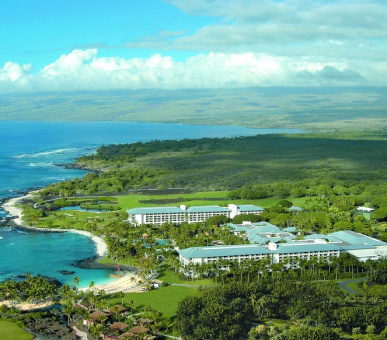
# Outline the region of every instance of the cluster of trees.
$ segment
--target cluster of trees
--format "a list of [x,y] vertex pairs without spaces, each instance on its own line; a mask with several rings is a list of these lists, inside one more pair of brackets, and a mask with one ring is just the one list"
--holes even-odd
[[290,226],[294,226],[303,234],[319,233],[324,234],[336,231],[345,230],[351,230],[372,236],[380,232],[384,232],[387,226],[384,222],[387,221],[387,216],[382,215],[387,203],[387,194],[382,194],[379,196],[370,197],[368,203],[376,209],[368,220],[356,210],[360,202],[354,200],[349,196],[339,198],[333,196],[306,201],[305,205],[311,205],[301,211],[292,211],[285,205],[280,202],[290,202],[285,199],[273,206],[264,210],[260,216],[247,215],[243,215],[235,217],[233,223],[242,223],[242,221],[253,221],[251,222],[266,221],[282,228]]
[[[387,301],[385,297],[374,298],[366,295],[362,297],[345,295],[337,286],[332,283],[294,282],[282,279],[279,283],[268,280],[262,280],[258,283],[252,284],[233,282],[219,286],[199,296],[186,298],[179,304],[177,312],[177,322],[183,336],[190,340],[199,339],[227,339],[236,338],[244,332],[250,331],[249,335],[255,339],[284,339],[289,340],[330,339],[335,340],[340,338],[338,332],[380,334],[380,340],[387,334]],[[287,322],[281,327],[265,327],[267,319],[278,319],[287,320],[299,326],[290,328]],[[251,328],[243,321],[247,319],[253,319],[262,324]]]
[[274,182],[266,184],[254,184],[246,186],[230,191],[228,195],[231,199],[258,199],[275,196],[285,198],[289,196],[298,197],[312,196],[329,197],[333,200],[340,202],[343,200],[342,196],[346,197],[346,204],[358,205],[367,202],[377,195],[385,193],[386,187],[384,183],[375,184],[375,182],[367,181],[359,181],[355,182],[343,180],[321,179],[307,179],[293,182]]
[[27,272],[26,279],[19,282],[11,279],[0,283],[0,300],[9,300],[15,303],[18,301],[35,302],[43,302],[53,298],[58,293],[58,289],[57,285],[49,283],[47,280],[40,276],[33,276]]
[[139,186],[151,186],[156,184],[155,178],[160,174],[156,171],[148,169],[127,169],[123,170],[117,169],[118,170],[102,171],[98,174],[94,172],[90,172],[83,177],[56,183],[50,185],[41,190],[41,195],[50,196],[56,196],[69,197],[75,194],[79,193],[87,195],[97,193],[119,193],[127,190],[130,188]]
[[369,279],[371,283],[386,285],[387,285],[387,260],[383,260],[385,261],[377,261],[375,264],[375,270],[370,273]]
[[[225,189],[246,188],[235,194],[243,198],[262,198],[268,195],[301,197],[310,194],[324,195],[332,191],[338,194],[347,193],[355,193],[357,183],[385,183],[387,179],[384,169],[386,142],[382,137],[378,140],[373,136],[374,140],[359,140],[355,132],[352,137],[349,133],[344,140],[339,134],[321,135],[312,134],[290,135],[261,135],[248,137],[203,139],[174,141],[162,141],[104,146],[98,149],[96,155],[82,157],[77,161],[78,165],[89,168],[104,170],[150,170],[158,172],[153,182],[146,181],[138,182],[140,186],[151,185],[169,187],[189,187],[199,189]],[[272,183],[270,187],[262,186],[250,187],[259,184]]]
[[[165,248],[169,248],[173,245],[182,248],[186,248],[196,246],[205,246],[210,245],[215,241],[219,241],[225,244],[242,244],[248,242],[236,236],[227,228],[220,228],[213,224],[199,223],[192,224],[184,223],[179,226],[171,223],[165,223],[159,227],[151,225],[142,225],[134,228],[128,227],[127,222],[117,221],[110,221],[103,230],[108,248],[109,252],[109,257],[116,262],[123,262],[131,257],[139,260],[135,263],[141,267],[148,267],[145,272],[150,272],[153,268],[149,259],[157,259],[156,249]],[[158,240],[168,240],[168,244],[162,245],[158,244]],[[157,265],[157,261],[154,261]]]

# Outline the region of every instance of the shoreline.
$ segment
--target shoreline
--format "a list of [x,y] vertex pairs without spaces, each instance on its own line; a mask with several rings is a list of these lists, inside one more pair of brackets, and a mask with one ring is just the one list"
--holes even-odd
[[[92,234],[91,232],[73,229],[39,228],[25,225],[21,218],[22,216],[22,210],[16,206],[19,202],[32,197],[32,195],[39,190],[30,192],[26,195],[12,198],[2,204],[2,209],[6,211],[11,216],[7,226],[39,232],[47,232],[60,233],[69,232],[82,235],[92,240],[96,247],[96,255],[93,257],[78,261],[75,265],[82,268],[95,269],[112,269],[114,265],[103,264],[99,263],[98,259],[102,258],[108,254],[108,250],[107,245],[103,238]],[[125,270],[129,270],[120,278],[108,283],[95,284],[94,288],[102,289],[109,294],[120,292],[127,292],[138,291],[139,287],[138,283],[139,279],[136,268],[128,266],[120,266]],[[81,291],[86,291],[92,288],[85,287],[87,288],[79,288]]]
[[103,290],[107,294],[113,294],[118,292],[122,292],[124,293],[129,292],[133,292],[139,290],[142,284],[139,284],[139,276],[135,274],[130,272],[126,272],[122,277],[118,278],[112,282],[107,283],[103,284],[95,284],[95,286],[90,288],[91,287],[77,288],[80,290],[86,292],[90,290],[94,290],[96,289]]
[[68,232],[80,234],[92,240],[96,247],[96,257],[103,257],[107,255],[108,251],[107,245],[103,238],[92,234],[92,233],[85,231],[73,229],[66,229],[44,228],[39,228],[31,226],[27,226],[22,220],[22,209],[18,208],[16,205],[22,201],[29,198],[33,197],[33,194],[38,192],[39,190],[29,192],[27,195],[12,198],[8,200],[2,204],[2,209],[12,216],[10,221],[9,226],[33,231],[42,232],[53,232],[59,233]]

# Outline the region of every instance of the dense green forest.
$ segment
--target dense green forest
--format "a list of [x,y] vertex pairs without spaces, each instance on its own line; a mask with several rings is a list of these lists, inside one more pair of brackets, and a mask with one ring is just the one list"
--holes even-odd
[[[385,168],[386,161],[387,137],[386,133],[332,133],[326,134],[274,135],[261,135],[249,137],[171,141],[157,141],[119,145],[102,146],[97,150],[97,154],[80,158],[77,162],[77,166],[101,170],[98,176],[94,173],[86,175],[83,180],[78,179],[51,186],[47,193],[57,193],[61,190],[72,193],[78,189],[89,193],[100,192],[123,192],[134,187],[140,188],[149,187],[170,188],[170,187],[200,190],[238,189],[244,187],[263,185],[268,195],[280,195],[285,196],[291,191],[297,195],[298,183],[303,182],[302,187],[311,188],[324,184],[332,188],[338,185],[347,188],[351,187],[385,183],[387,179]],[[300,189],[298,195],[312,194]]]

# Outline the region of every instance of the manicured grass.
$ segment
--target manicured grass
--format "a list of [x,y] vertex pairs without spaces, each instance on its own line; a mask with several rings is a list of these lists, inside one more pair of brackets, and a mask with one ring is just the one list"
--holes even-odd
[[[253,200],[231,200],[227,201],[227,204],[231,203],[234,204],[251,204],[263,207],[264,208],[268,208],[274,205],[276,205],[279,201],[283,200],[282,198],[274,197],[268,197],[268,198]],[[305,201],[311,197],[298,197],[296,198],[292,197],[288,197],[285,199],[292,202],[294,206],[297,206],[302,207],[306,205]]]
[[[140,293],[129,293],[125,294],[124,300],[124,304],[129,305],[129,301],[133,300],[136,306],[133,312],[138,313],[142,311],[145,307],[150,306],[155,309],[163,313],[163,317],[170,317],[174,316],[178,306],[178,303],[187,296],[193,296],[197,294],[198,289],[195,287],[173,286],[162,287],[162,288],[146,292]],[[108,305],[121,304],[121,298],[114,298],[107,301]]]
[[[362,295],[364,292],[364,290],[363,289],[359,287],[359,282],[349,282],[346,286],[354,290]],[[361,282],[361,286],[363,283],[364,282]]]
[[172,271],[168,269],[164,266],[161,266],[158,271],[159,274],[158,279],[168,283],[175,283],[189,285],[197,285],[208,286],[215,285],[215,284],[212,279],[204,279],[198,280],[194,279],[192,282],[192,279],[188,280],[182,280]]
[[[72,228],[76,229],[85,230],[86,227],[89,221],[94,221],[97,223],[98,219],[98,226],[103,226],[109,221],[117,219],[115,212],[92,212],[86,211],[68,210],[59,211],[51,212],[50,215],[36,222],[36,227],[45,228],[54,228],[65,229]],[[60,220],[63,215],[64,220]]]
[[139,207],[154,206],[154,204],[141,203],[138,201],[151,200],[157,200],[178,198],[182,198],[191,199],[188,201],[184,201],[184,200],[179,203],[175,203],[163,204],[169,206],[173,205],[173,206],[181,204],[192,205],[213,205],[224,204],[224,200],[219,201],[221,202],[205,200],[205,198],[222,197],[226,198],[228,191],[211,191],[209,192],[200,192],[188,194],[157,195],[135,194],[131,195],[117,196],[117,200],[119,204],[122,209],[129,209]]
[[33,335],[30,334],[22,329],[14,323],[13,322],[5,321],[0,321],[0,339],[9,340],[28,340],[33,338]]
[[[189,201],[183,200],[180,202],[166,204],[162,204],[159,206],[178,206],[182,204],[193,206],[195,205],[199,206],[204,205],[226,205],[231,203],[236,204],[252,204],[266,208],[270,207],[283,199],[275,197],[253,200],[232,200],[227,197],[228,191],[211,191],[209,192],[200,192],[189,194],[154,195],[146,195],[138,194],[119,196],[116,198],[120,206],[123,210],[130,209],[137,207],[142,207],[153,206],[156,204],[149,204],[140,202],[138,201],[153,200],[157,200],[179,198],[191,199]],[[291,201],[296,206],[305,206],[305,202],[309,197],[293,198],[295,197],[288,197],[287,200]],[[225,199],[217,200],[206,200],[206,198],[217,198],[217,197]]]

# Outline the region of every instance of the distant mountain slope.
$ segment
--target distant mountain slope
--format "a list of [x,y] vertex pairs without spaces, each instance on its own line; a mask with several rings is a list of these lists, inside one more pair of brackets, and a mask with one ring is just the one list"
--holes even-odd
[[205,90],[183,90],[167,91],[163,90],[119,91],[101,91],[56,93],[16,94],[0,95],[0,120],[76,121],[131,121],[217,125],[233,125],[268,128],[303,128],[309,130],[354,129],[377,129],[387,125],[387,92],[384,88],[239,88],[237,89]]

